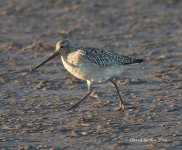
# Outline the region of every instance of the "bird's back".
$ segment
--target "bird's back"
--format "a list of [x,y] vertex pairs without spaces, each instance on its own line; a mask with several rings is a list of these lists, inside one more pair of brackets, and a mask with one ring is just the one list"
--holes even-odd
[[87,48],[83,48],[82,51],[84,51],[84,57],[85,57],[90,61],[98,66],[102,68],[103,67],[108,67],[122,65],[126,65],[130,64],[143,62],[143,60],[141,59],[136,59],[126,56],[118,54],[117,53],[104,51],[103,49],[94,48],[90,47],[85,47]]

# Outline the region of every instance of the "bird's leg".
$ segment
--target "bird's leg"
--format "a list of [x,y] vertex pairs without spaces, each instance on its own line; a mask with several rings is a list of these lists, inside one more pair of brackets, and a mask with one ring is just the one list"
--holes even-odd
[[91,82],[87,80],[88,91],[86,95],[79,101],[75,104],[66,110],[68,110],[68,111],[73,109],[79,106],[79,104],[89,96],[93,91],[91,88]]
[[124,103],[119,92],[119,90],[117,84],[111,79],[108,80],[115,86],[115,87],[117,91],[117,93],[119,97],[120,101],[119,106],[117,109],[119,111],[124,110],[125,106],[124,107]]

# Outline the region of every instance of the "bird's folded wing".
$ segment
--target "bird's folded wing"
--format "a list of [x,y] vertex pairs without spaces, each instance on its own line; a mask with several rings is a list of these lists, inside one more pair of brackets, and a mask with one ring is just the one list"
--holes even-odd
[[137,63],[137,60],[139,59],[134,59],[127,56],[125,56],[115,53],[111,52],[107,52],[102,49],[95,48],[89,47],[82,49],[84,56],[85,57],[90,61],[100,67],[107,67],[119,65],[125,65],[130,64]]

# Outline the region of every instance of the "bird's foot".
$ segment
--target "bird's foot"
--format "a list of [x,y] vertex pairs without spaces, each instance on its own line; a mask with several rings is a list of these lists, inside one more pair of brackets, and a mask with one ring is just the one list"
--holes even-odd
[[69,111],[78,107],[79,105],[79,103],[77,103],[73,105],[67,109],[65,110],[68,111]]
[[66,110],[68,111],[78,107],[80,103],[84,100],[90,95],[92,91],[90,90],[82,99],[75,104]]
[[92,97],[98,99],[99,98],[98,94],[93,91],[92,92],[90,95],[90,97]]
[[119,107],[116,108],[116,111],[124,111],[125,109],[125,108],[124,104],[120,104]]

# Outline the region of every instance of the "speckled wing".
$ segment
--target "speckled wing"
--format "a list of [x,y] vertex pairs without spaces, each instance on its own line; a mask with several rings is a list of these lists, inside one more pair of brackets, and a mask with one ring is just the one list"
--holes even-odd
[[136,63],[143,62],[143,60],[141,59],[134,59],[127,56],[120,55],[116,53],[111,52],[107,52],[102,49],[95,48],[89,47],[81,49],[83,50],[85,54],[84,57],[85,57],[90,61],[100,67],[107,67],[119,65],[124,65]]

